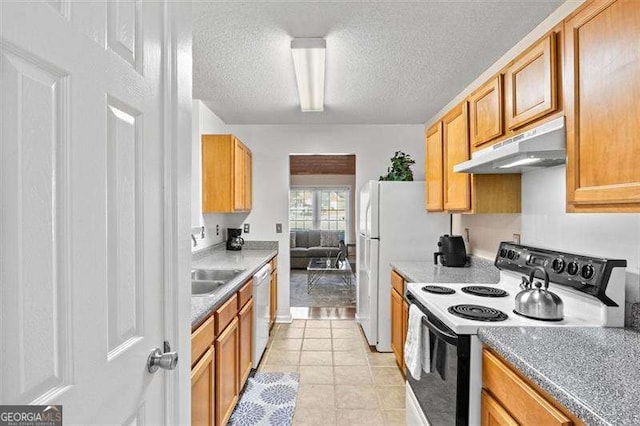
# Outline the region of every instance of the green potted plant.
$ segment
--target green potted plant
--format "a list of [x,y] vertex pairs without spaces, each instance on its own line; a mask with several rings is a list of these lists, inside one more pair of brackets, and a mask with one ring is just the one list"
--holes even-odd
[[391,159],[391,167],[388,167],[386,176],[380,176],[380,181],[414,181],[413,173],[410,166],[416,163],[415,162],[410,155],[400,151],[396,151],[394,155]]

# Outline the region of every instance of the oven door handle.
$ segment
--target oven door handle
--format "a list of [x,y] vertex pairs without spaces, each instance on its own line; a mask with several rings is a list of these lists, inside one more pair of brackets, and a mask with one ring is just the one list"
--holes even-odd
[[[426,314],[422,317],[422,323],[433,333],[440,338],[446,342],[452,345],[457,346],[458,342],[458,336],[449,333],[443,330],[429,320]],[[412,304],[416,304],[420,309],[420,305],[414,296],[407,292],[406,299]],[[422,308],[421,311],[425,311]]]
[[452,345],[457,346],[458,340],[457,336],[452,335],[440,329],[434,324],[425,316],[422,319],[422,323],[432,332],[438,337],[448,343]]

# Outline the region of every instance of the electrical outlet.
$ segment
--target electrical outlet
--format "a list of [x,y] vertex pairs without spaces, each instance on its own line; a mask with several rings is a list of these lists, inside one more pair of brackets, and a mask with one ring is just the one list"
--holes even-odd
[[216,224],[216,236],[218,236],[220,232],[220,228],[219,224]]
[[282,234],[282,224],[280,223],[276,223],[276,233],[280,234],[281,232]]
[[512,237],[514,243],[516,244],[520,244],[521,242],[521,235],[516,233],[514,233]]
[[243,227],[243,232],[246,234],[250,233],[250,224],[246,223],[245,223]]
[[464,239],[467,243],[468,242],[470,241],[469,228],[464,228],[464,235],[465,233]]

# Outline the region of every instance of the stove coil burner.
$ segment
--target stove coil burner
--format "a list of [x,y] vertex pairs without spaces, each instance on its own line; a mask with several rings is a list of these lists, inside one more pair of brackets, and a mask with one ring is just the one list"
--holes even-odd
[[491,322],[503,321],[507,319],[508,315],[498,310],[484,306],[478,305],[470,305],[464,304],[462,305],[456,305],[448,308],[448,312],[456,316],[467,319],[480,321]]
[[433,285],[429,285],[422,287],[422,290],[426,292],[435,294],[446,295],[454,294],[455,290],[445,287]]
[[509,296],[507,292],[501,289],[493,287],[481,286],[468,286],[461,289],[464,293],[484,297],[504,297]]

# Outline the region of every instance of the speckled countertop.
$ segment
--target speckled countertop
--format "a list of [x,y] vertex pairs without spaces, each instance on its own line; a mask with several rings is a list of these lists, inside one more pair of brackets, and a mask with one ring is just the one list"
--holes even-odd
[[491,284],[499,282],[499,271],[494,265],[493,261],[488,260],[472,256],[469,265],[464,267],[447,267],[439,265],[434,265],[433,262],[425,261],[395,261],[391,262],[392,268],[402,275],[407,281],[417,283],[478,283]]
[[[192,264],[192,269],[242,269],[245,271],[234,279],[211,294],[206,296],[192,296],[191,301],[191,324],[192,328],[203,322],[212,312],[226,301],[231,295],[237,291],[246,280],[252,276],[273,257],[279,253],[276,248],[255,249],[244,249],[240,251],[227,251],[222,247],[211,250],[206,253],[199,254]],[[274,243],[276,247],[278,243]]]
[[640,333],[627,329],[588,327],[489,327],[479,329],[478,335],[483,342],[494,350],[588,425],[640,425]]

